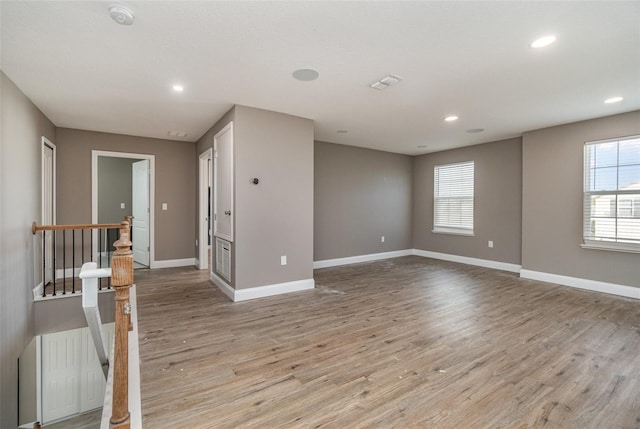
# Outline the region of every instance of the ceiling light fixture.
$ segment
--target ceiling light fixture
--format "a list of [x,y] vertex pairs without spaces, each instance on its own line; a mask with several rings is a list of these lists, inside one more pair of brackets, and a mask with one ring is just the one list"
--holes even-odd
[[612,97],[605,100],[604,103],[609,104],[617,103],[623,100],[623,97],[619,96],[615,96],[617,97]]
[[132,25],[135,17],[133,11],[127,7],[123,5],[114,5],[109,8],[109,12],[112,19],[117,23],[121,25]]
[[184,87],[183,85],[175,84],[177,85],[173,85],[173,87],[172,87],[175,92],[182,92],[184,91]]
[[311,69],[300,69],[293,72],[292,75],[294,78],[300,81],[311,81],[315,80],[319,77],[319,73],[315,70]]
[[455,121],[459,119],[458,116],[452,115],[446,117],[443,119],[447,122],[451,122]]
[[535,48],[540,48],[548,46],[552,44],[556,41],[556,36],[554,35],[548,35],[539,38],[533,41],[530,45],[530,47]]
[[378,90],[382,90],[394,85],[400,82],[402,78],[396,75],[388,75],[369,85],[372,88]]

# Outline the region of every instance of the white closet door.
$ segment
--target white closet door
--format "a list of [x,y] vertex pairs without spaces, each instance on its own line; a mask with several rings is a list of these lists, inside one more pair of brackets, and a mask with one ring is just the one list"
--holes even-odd
[[72,415],[80,412],[80,363],[81,329],[76,329],[42,336],[42,361],[43,423],[48,422]]

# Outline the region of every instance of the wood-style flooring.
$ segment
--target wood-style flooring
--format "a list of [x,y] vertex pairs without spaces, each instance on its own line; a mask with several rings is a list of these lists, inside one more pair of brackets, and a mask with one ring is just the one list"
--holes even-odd
[[640,428],[640,305],[639,301],[523,279],[511,273],[411,256],[315,271],[315,290],[232,304],[208,279],[207,271],[185,268],[136,272],[140,341],[143,421],[146,428],[626,428]]

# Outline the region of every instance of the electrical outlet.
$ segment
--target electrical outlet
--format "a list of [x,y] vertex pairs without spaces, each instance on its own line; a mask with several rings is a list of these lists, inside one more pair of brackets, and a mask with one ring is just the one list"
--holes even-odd
[[123,201],[121,204],[120,202],[120,207],[121,209],[125,209],[125,204]]
[[381,236],[381,243],[384,243],[385,241],[385,237],[383,236]]
[[164,211],[168,210],[168,204],[166,203],[162,203],[162,210]]
[[198,246],[198,241],[196,238],[195,243],[195,245]]
[[493,248],[494,246],[494,244],[492,240],[489,240],[488,242],[488,246],[489,248]]
[[284,255],[282,256],[281,257],[281,264],[282,266],[287,265],[287,257],[288,256]]

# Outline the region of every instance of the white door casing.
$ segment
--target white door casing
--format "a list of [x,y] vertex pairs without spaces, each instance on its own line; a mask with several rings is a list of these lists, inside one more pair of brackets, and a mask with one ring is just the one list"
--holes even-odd
[[212,199],[209,194],[211,187],[211,165],[212,149],[209,148],[199,156],[199,203],[198,246],[199,250],[198,259],[200,269],[207,269],[209,265],[208,256],[210,230],[209,223],[209,204]]
[[[154,229],[154,219],[155,183],[154,179],[155,175],[155,155],[135,153],[119,152],[92,150],[92,223],[98,223],[98,158],[102,156],[106,157],[127,158],[131,159],[148,160],[149,164],[149,207],[150,211],[148,215],[149,229],[149,264],[150,268],[155,268]],[[97,248],[98,244],[97,230],[94,230],[94,238],[93,242],[94,248],[94,256],[98,252]],[[132,240],[135,241],[135,236]]]
[[233,243],[234,237],[234,200],[233,196],[234,178],[233,153],[233,122],[231,122],[218,133],[214,137],[214,218],[214,236],[222,238]]
[[[55,218],[55,189],[56,185],[55,176],[55,166],[56,146],[43,136],[42,141],[42,217],[41,225],[54,225],[56,221]],[[44,231],[46,244],[46,248],[43,249],[45,256],[45,269],[43,285],[44,286],[53,280],[52,276],[53,270],[52,264],[53,258],[53,246],[52,231]]]
[[150,266],[150,258],[149,253],[150,249],[149,232],[149,160],[141,160],[132,164],[132,214],[133,218],[132,225],[132,237],[134,262],[146,266]]

